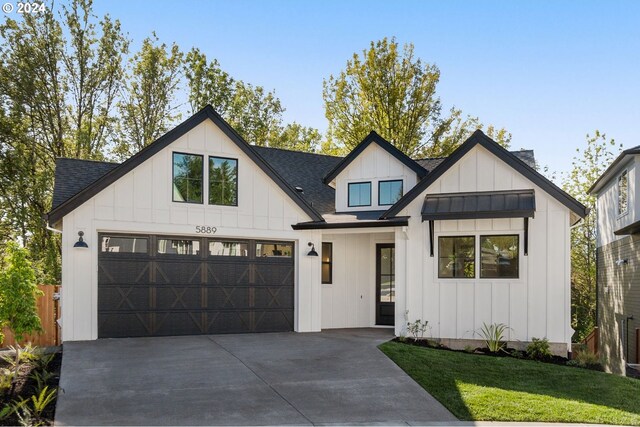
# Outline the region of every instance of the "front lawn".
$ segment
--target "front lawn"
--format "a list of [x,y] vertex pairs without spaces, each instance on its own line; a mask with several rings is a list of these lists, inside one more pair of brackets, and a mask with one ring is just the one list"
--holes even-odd
[[410,376],[461,420],[506,421],[532,421],[640,425],[640,381],[595,371],[507,357],[495,357],[414,346],[397,342],[388,342],[381,345],[380,349]]

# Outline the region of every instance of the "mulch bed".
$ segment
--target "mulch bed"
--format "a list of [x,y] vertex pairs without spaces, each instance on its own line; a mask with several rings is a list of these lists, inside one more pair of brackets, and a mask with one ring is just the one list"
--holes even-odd
[[[34,365],[25,363],[19,370],[17,378],[15,381],[15,386],[12,393],[3,394],[0,398],[0,409],[13,402],[23,399],[28,399],[37,392],[37,383],[31,376],[35,369]],[[62,352],[58,351],[47,367],[47,371],[54,374],[46,383],[49,390],[57,390],[59,382],[62,359]],[[43,425],[53,425],[56,405],[55,400],[47,406],[43,413],[42,417]],[[19,420],[15,413],[0,421],[0,426],[20,425]],[[0,367],[9,367],[5,361],[0,359]]]

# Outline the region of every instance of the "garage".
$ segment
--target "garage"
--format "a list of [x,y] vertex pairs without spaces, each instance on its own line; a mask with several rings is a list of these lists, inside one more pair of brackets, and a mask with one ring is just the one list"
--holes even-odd
[[98,338],[293,331],[294,318],[294,243],[290,242],[250,239],[225,239],[214,237],[187,237],[100,233],[99,237],[98,272]]

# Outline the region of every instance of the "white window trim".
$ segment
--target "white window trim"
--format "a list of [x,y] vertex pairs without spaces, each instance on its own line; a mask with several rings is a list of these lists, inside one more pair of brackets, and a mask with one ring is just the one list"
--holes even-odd
[[[471,230],[469,231],[440,231],[434,233],[434,256],[429,258],[433,260],[433,282],[450,284],[453,282],[460,284],[487,283],[522,284],[526,283],[526,277],[527,273],[524,268],[525,262],[524,249],[524,230]],[[480,278],[480,262],[479,258],[480,244],[480,236],[491,236],[493,235],[499,236],[506,235],[518,235],[518,271],[519,275],[518,278]],[[475,278],[442,278],[438,276],[439,262],[439,245],[438,241],[439,237],[458,237],[461,236],[475,236]],[[425,248],[427,252],[429,242],[427,229],[425,240],[426,244]],[[529,254],[531,254],[531,247],[529,244]]]

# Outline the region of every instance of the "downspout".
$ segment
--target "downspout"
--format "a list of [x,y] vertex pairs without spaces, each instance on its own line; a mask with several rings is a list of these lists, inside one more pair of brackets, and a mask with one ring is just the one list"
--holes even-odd
[[634,320],[634,315],[630,315],[626,317],[625,322],[626,320],[625,327],[625,342],[626,340],[625,347],[625,365],[627,365],[630,363],[629,360],[629,322],[630,320]]
[[62,230],[59,230],[52,227],[47,224],[46,227],[46,229],[55,233],[62,234]]

